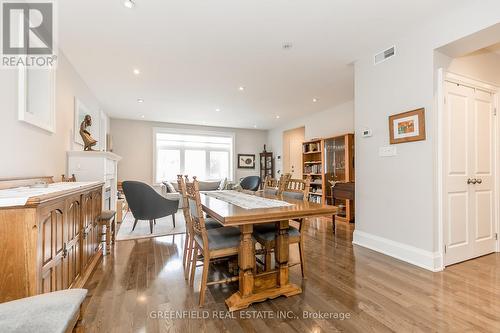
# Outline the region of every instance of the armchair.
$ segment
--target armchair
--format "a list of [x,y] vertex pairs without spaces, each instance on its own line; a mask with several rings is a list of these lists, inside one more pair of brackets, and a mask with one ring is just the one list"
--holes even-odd
[[171,215],[173,220],[173,225],[175,228],[175,213],[177,212],[179,205],[179,200],[172,200],[165,198],[159,194],[150,186],[144,183],[136,181],[124,181],[122,187],[130,209],[135,219],[132,231],[135,229],[138,220],[149,220],[151,233],[153,233],[153,226],[156,222],[156,219]]

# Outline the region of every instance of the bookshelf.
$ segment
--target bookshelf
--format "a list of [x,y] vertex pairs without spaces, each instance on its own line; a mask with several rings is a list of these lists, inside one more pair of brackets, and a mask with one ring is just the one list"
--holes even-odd
[[305,142],[302,144],[303,152],[303,177],[311,176],[311,181],[310,186],[309,201],[320,203],[324,202],[323,194],[325,190],[325,186],[323,168],[324,164],[323,153],[324,148],[322,139],[318,139]]
[[340,212],[337,219],[352,222],[354,219],[354,200],[333,200],[332,193],[332,182],[354,182],[354,134],[350,133],[340,136],[316,139],[309,141],[303,143],[303,173],[304,177],[311,176],[311,186],[309,200],[314,202],[321,203],[332,204],[340,207]]

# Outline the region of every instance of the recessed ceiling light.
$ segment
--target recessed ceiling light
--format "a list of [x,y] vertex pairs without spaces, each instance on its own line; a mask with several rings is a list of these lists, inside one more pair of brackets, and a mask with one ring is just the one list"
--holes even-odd
[[144,101],[144,99],[140,98],[138,98],[137,101],[139,103],[143,103]]
[[312,102],[316,103],[318,101],[315,97],[314,99],[313,97]]
[[141,118],[144,119],[146,117],[143,115],[141,115]]
[[133,0],[125,0],[124,3],[123,3],[125,7],[130,9],[134,7],[135,5],[135,1]]
[[280,119],[280,116],[278,115],[276,115],[276,119]]
[[244,91],[245,88],[242,86],[241,85],[238,89],[241,91]]
[[139,75],[141,73],[139,69],[134,69],[133,72],[135,75]]
[[253,125],[254,128],[257,128],[257,125]]
[[216,112],[220,112],[221,111],[220,108],[216,108],[215,110]]

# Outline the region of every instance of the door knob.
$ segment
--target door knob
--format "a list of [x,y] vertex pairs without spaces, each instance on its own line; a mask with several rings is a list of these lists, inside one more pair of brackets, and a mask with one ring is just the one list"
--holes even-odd
[[475,184],[478,182],[476,181],[478,180],[469,178],[467,181],[467,184]]
[[482,183],[482,179],[477,179],[476,182],[477,180],[477,184],[481,184]]

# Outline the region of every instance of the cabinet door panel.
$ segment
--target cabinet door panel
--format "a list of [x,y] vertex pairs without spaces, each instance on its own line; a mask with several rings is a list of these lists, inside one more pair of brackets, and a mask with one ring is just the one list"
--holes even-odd
[[52,225],[53,221],[52,219],[52,215],[49,211],[49,214],[43,217],[41,221],[41,237],[42,265],[46,265],[51,261],[53,257],[52,240],[52,234],[53,230]]
[[67,215],[67,236],[64,269],[65,286],[70,287],[79,276],[81,271],[80,262],[80,239],[81,211],[82,207],[81,203],[81,196],[70,197],[67,201],[67,207],[66,211]]
[[53,279],[53,287],[52,291],[56,291],[66,289],[68,288],[67,282],[64,273],[64,263],[62,257],[60,257],[54,262],[53,271],[54,278]]
[[49,268],[43,271],[42,270],[41,281],[41,288],[40,293],[47,293],[53,291],[52,288],[53,282],[52,275],[52,269],[50,266]]
[[63,262],[62,258],[63,254],[65,239],[65,229],[64,202],[60,202],[46,207],[41,210],[41,244],[42,256],[41,277],[41,286],[42,292],[49,292],[64,289],[64,277]]
[[90,260],[91,255],[89,249],[90,249],[89,242],[89,233],[92,223],[91,224],[92,218],[92,198],[90,193],[85,193],[82,197],[82,224],[81,233],[82,243],[81,252],[82,268],[86,267]]
[[91,242],[91,248],[92,254],[96,253],[99,249],[100,241],[99,243],[100,237],[100,227],[97,220],[102,211],[102,196],[101,191],[94,191],[92,194],[93,224]]

